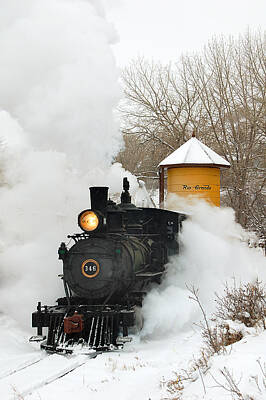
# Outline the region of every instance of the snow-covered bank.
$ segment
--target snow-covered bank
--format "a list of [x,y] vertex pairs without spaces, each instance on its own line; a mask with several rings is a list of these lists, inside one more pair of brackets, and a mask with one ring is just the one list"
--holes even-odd
[[[164,387],[164,396],[162,398],[172,399],[195,400],[211,400],[215,399],[220,400],[230,399],[253,400],[262,400],[266,398],[266,375],[266,349],[265,347],[266,335],[265,331],[251,333],[247,335],[240,341],[230,346],[225,354],[217,354],[211,357],[204,374],[198,369],[192,374],[189,373],[189,365],[195,362],[195,358],[189,363],[185,369],[180,369],[173,374],[170,380],[166,381]],[[185,379],[179,378],[181,374]]]

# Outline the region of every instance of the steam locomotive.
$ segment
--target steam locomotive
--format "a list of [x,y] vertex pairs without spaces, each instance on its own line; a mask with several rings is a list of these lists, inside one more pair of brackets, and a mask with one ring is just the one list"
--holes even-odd
[[[65,297],[58,299],[55,306],[44,306],[38,301],[37,311],[32,313],[32,327],[37,327],[37,336],[32,337],[31,341],[41,341],[41,347],[49,352],[62,352],[71,353],[78,347],[90,351],[106,351],[121,348],[125,342],[131,340],[128,336],[129,329],[136,327],[138,320],[138,309],[142,304],[143,298],[153,283],[159,284],[165,272],[165,266],[170,256],[179,252],[178,237],[182,222],[185,218],[184,214],[153,208],[139,208],[132,204],[129,192],[129,181],[124,177],[120,205],[108,199],[108,187],[90,187],[91,208],[81,212],[78,217],[78,224],[83,232],[67,236],[75,241],[73,246],[68,249],[65,243],[61,243],[58,252],[59,258],[63,263],[63,272],[61,276],[65,291]],[[43,335],[43,328],[47,328],[47,337]]]

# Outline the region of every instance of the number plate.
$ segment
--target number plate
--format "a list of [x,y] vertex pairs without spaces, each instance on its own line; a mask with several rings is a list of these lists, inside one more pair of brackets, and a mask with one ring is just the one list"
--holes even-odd
[[89,260],[85,260],[82,264],[81,269],[83,275],[88,278],[92,278],[96,277],[99,273],[100,272],[100,268],[99,264],[96,260],[92,259],[87,259]]

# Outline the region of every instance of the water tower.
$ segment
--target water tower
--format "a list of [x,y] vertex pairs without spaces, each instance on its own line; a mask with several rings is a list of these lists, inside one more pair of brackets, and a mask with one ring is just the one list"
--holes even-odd
[[159,197],[160,205],[163,209],[164,197],[164,182],[165,170],[167,170],[167,192],[176,194],[183,197],[196,196],[203,198],[216,206],[220,207],[220,168],[229,168],[230,164],[223,158],[198,140],[194,135],[185,143],[162,161],[159,165],[159,175],[160,179],[159,192]]

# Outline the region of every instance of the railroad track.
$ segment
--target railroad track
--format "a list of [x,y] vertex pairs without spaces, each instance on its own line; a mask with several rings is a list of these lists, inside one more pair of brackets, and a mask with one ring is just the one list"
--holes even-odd
[[67,356],[55,354],[50,355],[41,355],[17,366],[8,371],[5,371],[0,378],[0,388],[1,398],[7,400],[14,400],[14,398],[22,398],[30,394],[36,390],[64,376],[86,363],[91,357],[87,355],[75,355]]
[[3,364],[1,367],[0,376],[0,383],[3,378],[4,378],[16,373],[32,365],[36,364],[42,360],[45,356],[48,356],[45,354],[39,354],[32,356],[23,360],[19,362],[17,360],[16,365],[12,366],[7,366],[6,368]]

